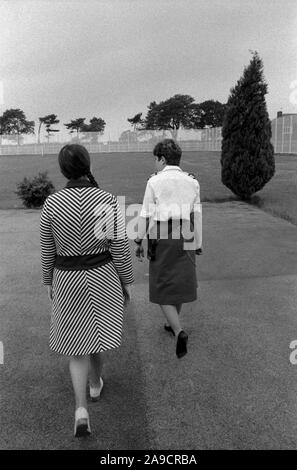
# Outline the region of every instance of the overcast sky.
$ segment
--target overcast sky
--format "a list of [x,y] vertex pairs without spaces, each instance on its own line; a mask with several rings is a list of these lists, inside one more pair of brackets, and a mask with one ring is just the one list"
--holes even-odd
[[249,49],[258,51],[264,63],[264,72],[268,87],[267,104],[270,117],[274,117],[280,108],[285,112],[297,112],[297,105],[290,102],[290,84],[297,79],[297,0],[79,0],[0,0],[0,79],[3,84],[3,102],[0,110],[17,107],[24,110],[28,119],[38,121],[38,117],[55,112],[62,123],[78,117],[102,117],[107,123],[107,131],[112,137],[129,126],[126,119],[139,112],[146,114],[147,105],[154,100],[158,102],[177,93],[192,95],[198,103],[211,98],[226,103],[231,88],[240,77],[251,56]]

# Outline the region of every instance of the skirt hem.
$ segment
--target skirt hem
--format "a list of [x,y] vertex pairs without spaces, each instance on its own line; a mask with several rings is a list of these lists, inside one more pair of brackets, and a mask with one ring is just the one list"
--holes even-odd
[[94,348],[94,351],[91,347],[91,351],[87,352],[80,353],[62,352],[56,348],[55,350],[53,347],[49,346],[50,350],[60,355],[67,356],[81,356],[93,354],[106,351],[109,350],[118,348],[121,346],[121,342],[120,344],[114,346],[106,347],[101,347],[98,351],[98,348]]
[[170,298],[169,300],[164,299],[164,298],[159,299],[153,298],[155,299],[149,298],[149,300],[150,302],[155,304],[162,305],[175,305],[180,304],[189,303],[193,302],[197,300],[197,296],[194,298],[188,299],[180,298],[174,299]]

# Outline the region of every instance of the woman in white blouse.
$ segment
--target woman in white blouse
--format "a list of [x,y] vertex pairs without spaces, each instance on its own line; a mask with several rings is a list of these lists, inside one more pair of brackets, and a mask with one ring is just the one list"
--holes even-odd
[[168,323],[164,325],[165,329],[170,332],[177,338],[176,349],[176,354],[179,359],[187,353],[188,334],[182,329],[179,315],[183,304],[197,300],[197,284],[195,254],[202,254],[202,219],[200,199],[200,187],[198,181],[193,174],[182,171],[179,165],[182,152],[177,143],[171,139],[165,139],[154,147],[155,164],[157,172],[149,178],[145,191],[142,208],[139,219],[138,235],[135,241],[137,245],[135,253],[138,258],[144,257],[142,241],[146,234],[149,226],[148,244],[149,272],[149,297],[151,302],[159,305]]

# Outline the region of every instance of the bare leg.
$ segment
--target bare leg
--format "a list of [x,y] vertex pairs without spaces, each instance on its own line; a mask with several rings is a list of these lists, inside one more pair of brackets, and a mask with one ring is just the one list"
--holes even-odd
[[176,337],[177,337],[181,330],[182,330],[176,306],[174,305],[160,305],[161,309],[167,320],[174,332]]
[[[176,308],[178,315],[180,314],[182,306],[182,304],[178,304],[177,303]],[[166,325],[169,326],[170,326],[168,323],[168,321]]]
[[100,387],[100,378],[102,375],[103,364],[103,360],[102,353],[98,352],[90,355],[90,368],[89,372],[90,378],[90,385],[93,387]]
[[71,356],[69,366],[73,387],[75,396],[75,400],[76,408],[82,407],[87,408],[86,388],[89,366],[89,355],[83,355],[81,356]]

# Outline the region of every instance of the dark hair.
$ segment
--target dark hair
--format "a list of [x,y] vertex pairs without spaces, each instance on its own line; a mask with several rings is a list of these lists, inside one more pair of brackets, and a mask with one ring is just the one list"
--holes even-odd
[[77,144],[68,144],[61,148],[59,153],[58,158],[59,163],[62,174],[68,179],[77,179],[82,176],[86,175],[91,183],[96,187],[99,187],[95,179],[90,170],[90,156],[87,150],[84,146]]
[[164,139],[155,146],[153,151],[153,155],[157,156],[159,161],[160,160],[162,156],[166,159],[167,164],[171,165],[175,165],[178,166],[180,162],[182,151],[178,144],[172,139]]

